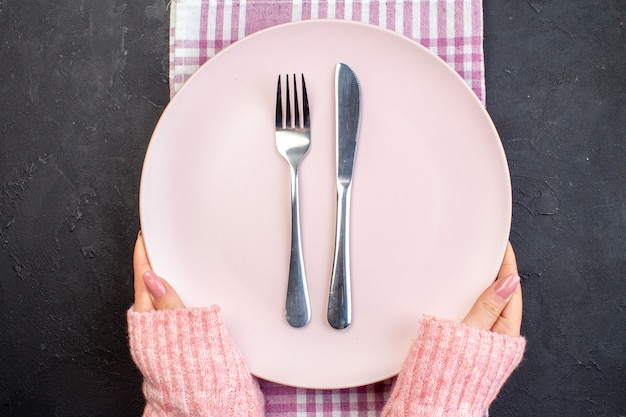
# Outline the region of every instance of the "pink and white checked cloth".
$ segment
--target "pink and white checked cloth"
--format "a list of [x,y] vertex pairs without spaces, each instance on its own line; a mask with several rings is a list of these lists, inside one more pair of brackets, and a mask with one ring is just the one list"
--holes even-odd
[[420,43],[442,58],[463,77],[484,104],[485,98],[484,66],[482,37],[483,31],[482,0],[389,0],[385,1],[365,0],[173,0],[171,4],[170,31],[170,94],[172,98],[186,80],[205,62],[225,47],[250,34],[269,27],[288,22],[320,18],[332,18],[359,21],[372,24],[398,32]]
[[[372,24],[398,32],[420,43],[439,56],[461,75],[483,103],[485,103],[485,84],[484,80],[482,0],[389,0],[385,1],[363,0],[173,0],[170,5],[170,97],[174,96],[187,79],[204,63],[225,47],[250,34],[269,27],[288,22],[320,18],[332,18],[358,21]],[[265,381],[259,381],[266,398],[266,417],[293,417],[316,416],[345,417],[378,416],[388,398],[394,379],[390,379],[369,386],[338,390],[310,390],[285,386]]]

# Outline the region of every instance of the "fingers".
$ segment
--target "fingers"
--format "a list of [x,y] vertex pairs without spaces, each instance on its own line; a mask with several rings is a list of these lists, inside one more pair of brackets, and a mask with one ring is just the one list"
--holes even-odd
[[514,336],[518,336],[520,331],[522,312],[522,302],[520,281],[514,252],[509,242],[506,249],[503,261],[496,281],[481,294],[463,321],[467,325],[485,330],[491,330],[503,334]]
[[511,274],[518,274],[516,258],[514,251],[510,242],[507,242],[507,245],[503,259],[500,269],[498,273],[497,280],[499,280]]
[[512,296],[494,325],[493,325],[491,330],[498,333],[513,336],[519,336],[521,327],[522,315],[522,289],[520,284],[518,284]]
[[[519,336],[521,327],[523,306],[522,297],[522,289],[519,282],[513,293],[497,321],[492,327],[492,331],[503,334],[514,336]],[[509,241],[506,248],[504,259],[498,275],[498,280],[511,274],[518,274],[516,257],[513,249]]]
[[174,289],[163,279],[157,276],[152,270],[144,272],[143,276],[143,280],[151,296],[154,307],[158,310],[168,310],[180,308],[185,308],[184,304]]
[[184,304],[174,289],[163,279],[157,276],[152,270],[146,252],[142,236],[140,232],[135,246],[134,257],[134,279],[135,301],[134,308],[136,312],[144,312],[167,309],[184,308]]
[[145,285],[144,281],[142,277],[144,273],[151,270],[151,266],[148,259],[145,249],[142,235],[140,231],[135,246],[133,259],[134,271],[134,296],[135,294],[134,307],[135,311],[140,312],[144,312],[151,311],[155,309],[149,292]]

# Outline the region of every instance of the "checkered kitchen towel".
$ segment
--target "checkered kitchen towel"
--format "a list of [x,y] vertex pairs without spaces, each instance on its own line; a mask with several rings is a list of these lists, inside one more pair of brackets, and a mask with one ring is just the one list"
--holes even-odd
[[[307,19],[330,18],[360,21],[380,26],[400,33],[420,43],[438,55],[460,74],[484,104],[485,92],[482,35],[483,31],[482,0],[389,0],[385,1],[367,0],[172,0],[170,31],[170,94],[172,98],[186,80],[205,62],[225,47],[250,34],[275,25]],[[362,387],[339,390],[309,390],[285,386],[260,380],[266,399],[266,417],[293,417],[316,416],[343,417],[377,416],[388,398],[393,379]]]
[[170,92],[171,98],[189,77],[205,62],[222,49],[245,36],[266,28],[288,22],[320,18],[332,18],[359,21],[376,25],[398,32],[420,43],[442,58],[463,77],[484,104],[485,100],[485,85],[484,80],[482,0],[390,0],[384,1],[364,0],[173,0],[171,4],[170,45]]

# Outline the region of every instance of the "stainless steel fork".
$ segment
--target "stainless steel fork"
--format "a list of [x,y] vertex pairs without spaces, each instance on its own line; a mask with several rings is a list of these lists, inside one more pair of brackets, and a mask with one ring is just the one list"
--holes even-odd
[[310,135],[310,122],[308,98],[305,85],[304,76],[301,77],[302,91],[302,121],[300,115],[296,77],[294,73],[293,78],[293,102],[294,116],[292,125],[292,119],[289,74],[285,80],[286,87],[285,118],[283,114],[281,83],[280,75],[278,81],[276,103],[276,122],[275,129],[276,145],[279,152],[287,161],[290,167],[291,180],[291,250],[285,312],[287,322],[294,327],[303,327],[310,321],[311,313],[302,249],[299,214],[298,165],[309,149],[311,140]]

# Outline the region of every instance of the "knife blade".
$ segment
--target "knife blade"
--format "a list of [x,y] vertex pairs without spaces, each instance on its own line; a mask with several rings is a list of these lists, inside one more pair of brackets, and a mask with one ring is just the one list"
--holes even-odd
[[346,64],[338,63],[335,70],[335,121],[337,177],[337,213],[334,257],[329,296],[327,319],[330,325],[336,329],[343,329],[349,326],[352,320],[351,279],[350,266],[350,212],[351,190],[354,163],[359,132],[361,108],[361,94],[359,82],[353,70]]

